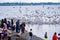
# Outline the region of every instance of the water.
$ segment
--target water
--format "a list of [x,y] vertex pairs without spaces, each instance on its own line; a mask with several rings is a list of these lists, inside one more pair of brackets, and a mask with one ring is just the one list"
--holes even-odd
[[[32,31],[35,36],[36,34],[36,36],[44,39],[44,35],[46,31],[47,32],[48,38],[47,40],[52,40],[52,35],[53,37],[54,32],[57,32],[57,34],[60,32],[60,25],[59,24],[53,25],[44,24],[42,25],[35,24],[35,25],[28,24],[26,25],[26,29],[29,33],[29,31],[32,27]],[[57,36],[58,36],[59,35],[57,35]]]
[[[60,8],[59,10],[60,6],[60,5],[40,5],[36,6],[30,5],[32,6],[0,6],[0,19],[7,18],[17,18],[18,20],[18,18],[27,20],[28,21],[35,22],[39,22],[40,24],[40,20],[42,22],[51,22],[49,21],[50,19],[52,23],[53,22],[56,21],[60,23],[59,18],[60,20],[60,15],[59,17],[60,13]],[[48,40],[51,40],[52,38],[53,33],[55,32],[59,33],[60,32],[59,28],[60,30],[60,25],[56,24],[57,25],[47,25],[49,24],[37,25],[38,24],[33,25],[29,24],[29,26],[27,23],[26,28],[26,29],[29,33],[30,28],[34,29],[33,30],[33,34],[37,36],[38,37],[44,38],[44,35],[46,31],[48,34]],[[38,12],[39,13],[36,12],[37,10]],[[55,14],[56,16],[57,17],[54,16]],[[47,18],[50,17],[52,18]],[[52,13],[52,14],[51,15],[51,13]],[[25,16],[24,17],[24,15],[25,15]],[[39,19],[39,20],[38,21],[38,19]],[[55,21],[53,21],[53,20],[54,20]]]

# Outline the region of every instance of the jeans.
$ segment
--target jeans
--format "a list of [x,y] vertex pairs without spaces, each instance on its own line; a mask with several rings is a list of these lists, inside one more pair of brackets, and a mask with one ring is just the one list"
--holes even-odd
[[20,29],[18,28],[16,28],[16,33],[19,33],[20,31]]
[[29,40],[32,40],[32,36],[29,36]]

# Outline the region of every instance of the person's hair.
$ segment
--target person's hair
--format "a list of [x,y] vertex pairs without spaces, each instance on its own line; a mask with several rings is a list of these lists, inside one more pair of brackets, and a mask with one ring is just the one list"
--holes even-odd
[[46,31],[45,33],[47,33]]
[[56,35],[58,33],[55,32],[54,34]]
[[30,29],[31,31],[33,30],[31,29]]

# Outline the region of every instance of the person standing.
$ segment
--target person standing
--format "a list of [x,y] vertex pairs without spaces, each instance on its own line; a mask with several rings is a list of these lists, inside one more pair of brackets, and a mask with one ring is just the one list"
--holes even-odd
[[57,40],[57,37],[56,33],[57,35],[56,31],[52,37],[52,40]]
[[7,24],[7,19],[5,17],[3,21],[5,21],[3,22]]
[[11,24],[9,20],[7,23],[7,28],[8,30],[10,26],[11,29]]
[[23,21],[21,25],[20,24],[21,30],[21,32],[24,33],[25,29],[25,23]]
[[15,25],[13,25],[12,29],[13,33],[15,29]]
[[12,18],[11,21],[11,25],[15,24],[14,23]]
[[4,23],[3,31],[5,38],[7,35],[7,25],[8,24]]
[[16,25],[16,33],[19,33],[20,31],[20,20],[17,20]]
[[48,36],[47,38],[47,32],[45,32],[44,39],[45,40],[47,40]]
[[29,40],[32,40],[32,35],[33,37],[32,30],[33,29],[30,29],[29,36]]
[[11,21],[11,28],[13,32],[13,25],[14,23],[12,18]]
[[4,24],[4,20],[2,18],[1,23],[1,27],[3,28],[4,27],[3,22]]

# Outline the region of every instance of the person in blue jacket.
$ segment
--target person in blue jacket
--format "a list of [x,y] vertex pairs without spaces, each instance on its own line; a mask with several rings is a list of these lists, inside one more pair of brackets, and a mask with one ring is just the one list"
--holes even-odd
[[16,33],[19,33],[20,31],[20,20],[17,20],[16,23]]
[[7,27],[9,30],[9,26],[11,28],[10,20],[9,22],[8,20]]

